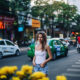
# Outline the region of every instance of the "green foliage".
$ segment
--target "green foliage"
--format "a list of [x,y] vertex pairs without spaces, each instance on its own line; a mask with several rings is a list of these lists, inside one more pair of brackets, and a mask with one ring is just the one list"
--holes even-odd
[[10,5],[13,11],[14,9],[15,13],[17,11],[23,11],[28,12],[29,10],[31,0],[12,0],[10,3]]
[[80,32],[80,14],[77,14],[74,18],[74,22],[77,24],[76,29],[74,26],[74,31],[76,31]]
[[[76,6],[67,4],[62,1],[55,1],[53,0],[52,4],[49,4],[46,0],[42,1],[44,0],[37,0],[35,1],[35,5],[36,6],[32,7],[32,15],[35,17],[39,16],[42,17],[44,16],[44,14],[48,15],[48,16],[47,21],[45,21],[45,24],[48,24],[49,19],[48,18],[54,18],[52,19],[57,18],[59,18],[57,20],[57,24],[62,23],[63,24],[63,28],[66,28],[64,29],[69,30],[70,25],[72,21],[72,19],[76,13],[77,9]],[[55,13],[56,10],[57,16]]]
[[[0,13],[3,13],[1,14],[8,12],[9,10],[9,2],[5,0],[0,0]],[[5,12],[4,13],[4,11],[5,11]]]

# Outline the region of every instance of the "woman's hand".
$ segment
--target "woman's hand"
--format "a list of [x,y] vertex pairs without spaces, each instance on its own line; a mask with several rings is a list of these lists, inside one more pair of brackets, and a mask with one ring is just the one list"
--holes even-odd
[[40,64],[41,67],[43,68],[45,65],[45,63]]
[[35,59],[35,55],[33,58],[33,63],[32,61],[34,67],[35,65],[36,67]]
[[36,64],[37,63],[33,62],[33,66],[36,66]]

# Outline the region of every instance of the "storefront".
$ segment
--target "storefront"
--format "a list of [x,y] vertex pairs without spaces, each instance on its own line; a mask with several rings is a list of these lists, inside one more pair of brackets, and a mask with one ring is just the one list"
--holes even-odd
[[14,32],[13,28],[14,18],[13,17],[1,16],[0,17],[0,38],[3,38],[13,40],[14,36]]
[[32,19],[31,24],[30,25],[32,26],[26,27],[25,35],[26,34],[30,40],[33,38],[35,38],[35,34],[36,36],[35,31],[36,28],[40,28],[40,21],[36,19]]

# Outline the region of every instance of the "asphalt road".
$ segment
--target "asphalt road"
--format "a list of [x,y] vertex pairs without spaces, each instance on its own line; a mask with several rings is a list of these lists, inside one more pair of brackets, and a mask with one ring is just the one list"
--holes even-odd
[[[48,64],[49,74],[50,80],[56,80],[56,76],[61,75],[65,75],[67,78],[67,80],[80,80],[80,55],[78,52],[77,54],[76,48],[71,48],[69,51],[69,53],[67,57],[61,57],[54,61],[50,61]],[[15,65],[18,66],[19,70],[20,69],[22,65],[27,65],[25,64],[32,65],[32,61],[28,58],[30,57],[27,57],[27,48],[21,48],[21,55],[19,56],[11,56],[5,57],[1,60],[0,61],[0,67],[7,66],[11,66]]]

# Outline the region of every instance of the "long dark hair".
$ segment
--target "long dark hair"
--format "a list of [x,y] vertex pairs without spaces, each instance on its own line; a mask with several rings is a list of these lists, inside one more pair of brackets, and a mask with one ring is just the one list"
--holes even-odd
[[46,33],[43,31],[39,31],[38,33],[37,31],[36,39],[36,43],[38,40],[39,34],[41,34],[43,38],[42,43],[42,50],[45,50],[45,46],[47,42]]

